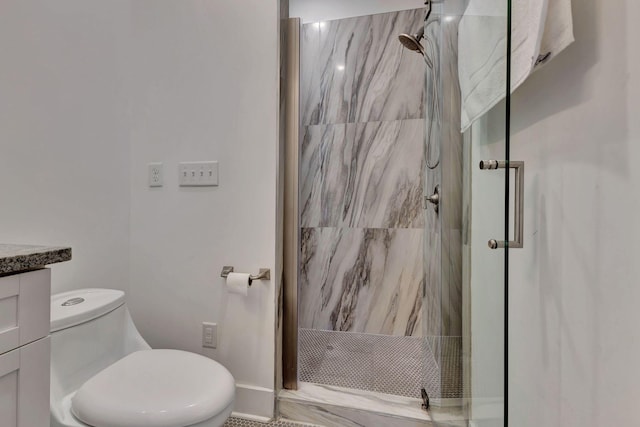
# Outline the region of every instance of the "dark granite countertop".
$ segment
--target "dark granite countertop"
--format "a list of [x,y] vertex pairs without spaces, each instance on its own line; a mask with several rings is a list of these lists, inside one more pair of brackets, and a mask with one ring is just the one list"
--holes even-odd
[[0,244],[0,274],[19,272],[47,265],[71,260],[72,256],[72,251],[70,247],[56,247],[10,244]]

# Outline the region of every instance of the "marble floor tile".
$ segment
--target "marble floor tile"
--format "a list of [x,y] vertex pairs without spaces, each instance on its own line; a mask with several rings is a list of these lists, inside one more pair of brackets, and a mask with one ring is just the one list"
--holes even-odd
[[369,427],[377,426],[400,427],[434,427],[465,426],[466,423],[460,407],[432,408],[428,413],[421,408],[422,400],[367,391],[345,389],[340,387],[304,383],[300,383],[297,391],[284,390],[279,393],[278,400],[280,413],[283,417],[330,426]]

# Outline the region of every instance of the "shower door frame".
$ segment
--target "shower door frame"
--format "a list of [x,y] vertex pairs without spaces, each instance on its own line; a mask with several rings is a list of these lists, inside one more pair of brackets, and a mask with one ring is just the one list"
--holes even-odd
[[284,223],[283,230],[284,234],[283,251],[283,314],[282,367],[283,385],[284,389],[297,390],[298,386],[298,252],[300,240],[298,198],[299,137],[300,121],[299,115],[300,107],[300,32],[301,22],[300,18],[290,18],[286,21],[285,48],[282,53],[286,56],[284,71],[285,91],[284,89],[286,119],[284,145]]

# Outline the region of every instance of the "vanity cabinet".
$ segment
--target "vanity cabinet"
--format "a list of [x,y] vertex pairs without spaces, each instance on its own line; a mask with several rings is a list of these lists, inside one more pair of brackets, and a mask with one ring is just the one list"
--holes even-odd
[[36,270],[12,274],[0,277],[0,427],[46,427],[50,425],[49,406],[50,378],[50,296],[51,292],[50,269],[43,268]]

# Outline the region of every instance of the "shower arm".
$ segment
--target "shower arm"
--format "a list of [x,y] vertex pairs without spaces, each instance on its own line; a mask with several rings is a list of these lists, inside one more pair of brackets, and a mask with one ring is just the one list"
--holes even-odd
[[425,0],[425,3],[424,3],[428,8],[426,16],[424,21],[426,23],[432,12],[432,6],[435,2],[435,4],[439,4],[444,2],[444,0]]
[[425,0],[425,5],[428,6],[427,14],[426,15],[424,21],[426,23],[431,14],[432,10],[432,0]]

